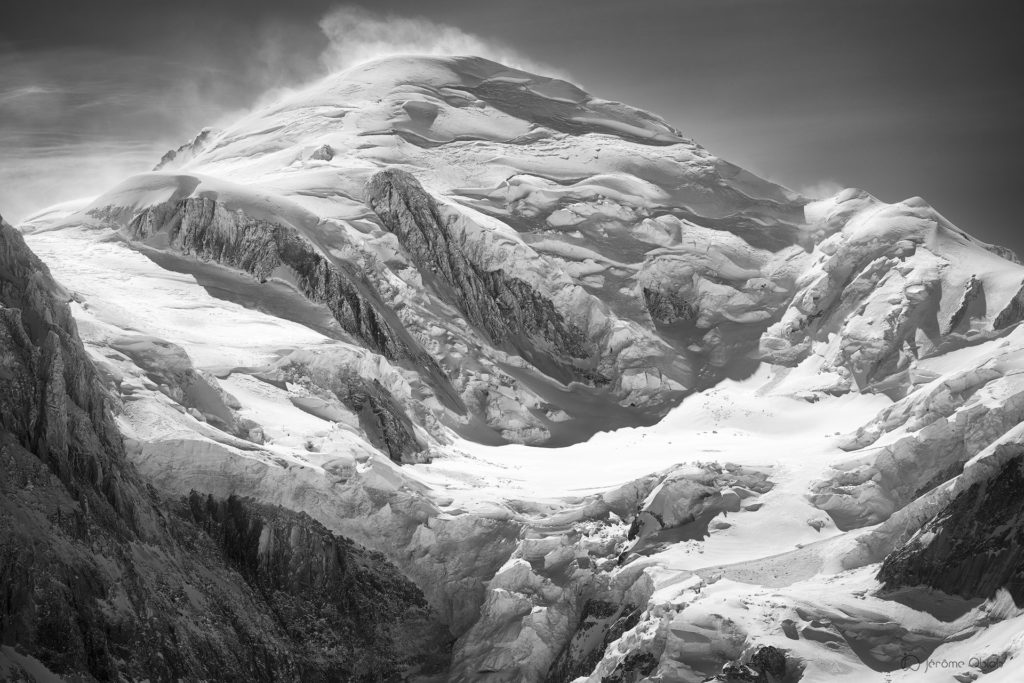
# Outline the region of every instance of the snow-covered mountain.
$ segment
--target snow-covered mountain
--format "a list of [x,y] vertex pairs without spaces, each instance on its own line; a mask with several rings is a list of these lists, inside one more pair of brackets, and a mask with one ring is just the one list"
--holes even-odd
[[18,227],[65,288],[79,333],[107,391],[133,467],[165,496],[234,496],[307,514],[326,528],[385,554],[423,593],[455,642],[446,681],[830,680],[948,680],[950,669],[911,665],[928,660],[964,660],[954,674],[1010,681],[1024,668],[1024,499],[1019,495],[1024,409],[1024,268],[1009,251],[971,238],[918,198],[888,205],[857,189],[813,201],[719,159],[652,114],[593,97],[575,86],[477,58],[395,57],[358,66],[288,95],[221,130],[210,129],[100,197],[42,212]]

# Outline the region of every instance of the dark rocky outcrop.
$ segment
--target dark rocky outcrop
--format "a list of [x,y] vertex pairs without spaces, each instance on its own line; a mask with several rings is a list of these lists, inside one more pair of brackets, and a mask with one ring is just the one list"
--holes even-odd
[[165,153],[152,170],[157,171],[179,167],[193,158],[208,147],[217,133],[212,128],[204,128],[193,140]]
[[351,410],[359,416],[360,426],[372,444],[388,454],[393,461],[399,463],[413,461],[424,448],[417,438],[412,420],[405,413],[388,390],[377,379],[369,380],[352,373],[337,371],[329,373],[313,371],[303,363],[291,362],[280,369],[288,381],[305,386],[314,392],[319,389],[326,389]]
[[1007,589],[1017,605],[1024,606],[1024,460],[1023,453],[1009,460],[988,480],[976,483],[956,497],[905,544],[886,556],[879,573],[879,579],[888,588],[924,586],[967,598],[992,598],[1001,587]]
[[565,319],[548,298],[529,284],[501,270],[486,270],[470,260],[458,235],[454,234],[447,219],[441,213],[436,202],[409,172],[388,168],[374,175],[367,184],[366,200],[388,230],[395,234],[427,282],[431,283],[442,298],[453,305],[496,346],[510,346],[539,367],[550,366],[550,357],[582,378],[592,374],[577,367],[595,355],[595,349],[583,330]]
[[593,598],[585,603],[579,622],[570,642],[551,666],[545,679],[545,683],[567,683],[579,677],[585,677],[591,674],[603,658],[608,646],[638,624],[644,610],[630,604],[619,604],[605,599]]
[[388,391],[376,379],[371,382],[362,380],[336,392],[339,399],[359,415],[361,426],[373,445],[385,451],[394,462],[401,463],[413,458],[424,449],[415,435],[412,421],[397,405]]
[[795,670],[787,677],[787,658],[784,651],[773,646],[761,646],[756,649],[745,662],[739,660],[726,663],[722,668],[722,672],[705,680],[727,683],[779,683],[790,680],[799,680],[800,676],[799,672]]
[[107,398],[79,338],[63,291],[10,225],[0,224],[0,521],[0,640],[59,674],[82,680],[388,680],[411,667],[442,666],[447,647],[418,590],[383,560],[329,533],[306,517],[233,499],[225,502],[197,498],[168,507],[126,461],[124,446],[106,404]]
[[266,281],[279,269],[290,269],[302,294],[309,300],[326,305],[343,328],[374,350],[392,359],[408,357],[414,353],[398,335],[366,292],[367,283],[357,282],[322,255],[311,242],[292,227],[248,216],[239,211],[228,211],[212,197],[202,196],[153,206],[137,214],[123,231],[130,240],[147,240],[163,232],[171,245],[185,254],[242,270],[260,281]]
[[993,329],[1001,329],[1020,322],[1024,319],[1024,285],[1023,283],[1017,293],[996,317],[993,323]]
[[950,318],[947,333],[964,332],[972,319],[984,317],[986,310],[986,298],[983,281],[979,279],[976,275],[972,275],[964,289],[964,293],[956,310]]
[[654,672],[658,665],[658,658],[655,654],[643,650],[631,652],[624,657],[610,674],[601,678],[601,683],[638,683]]
[[328,144],[322,145],[313,152],[310,157],[312,160],[327,161],[331,161],[335,155],[334,149]]
[[274,614],[294,643],[293,657],[313,663],[300,673],[303,680],[325,674],[328,680],[371,678],[383,672],[380,662],[399,662],[435,671],[447,665],[450,644],[445,642],[446,629],[430,615],[424,595],[380,555],[361,548],[349,540],[335,535],[307,515],[232,498],[219,500],[193,492],[176,510],[183,517],[203,530],[223,552],[228,562],[271,607]]
[[658,324],[669,325],[679,321],[688,321],[696,318],[697,313],[694,307],[684,299],[672,293],[652,289],[644,288],[643,295],[645,304],[653,320]]
[[0,428],[12,442],[36,455],[73,495],[97,496],[97,513],[110,515],[108,523],[126,524],[135,530],[153,520],[136,520],[120,467],[123,460],[122,439],[107,412],[106,397],[77,335],[77,328],[66,303],[69,296],[52,279],[47,268],[29,249],[20,234],[0,219],[0,378],[4,379],[0,398]]

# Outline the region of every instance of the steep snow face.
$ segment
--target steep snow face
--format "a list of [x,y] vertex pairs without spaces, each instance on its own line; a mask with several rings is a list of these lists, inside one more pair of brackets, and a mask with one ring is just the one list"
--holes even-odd
[[[965,235],[918,198],[888,205],[857,189],[813,202],[718,159],[651,114],[592,97],[574,86],[479,59],[401,57],[365,64],[295,92],[220,131],[205,131],[161,162],[159,171],[130,178],[99,198],[42,213],[22,226],[26,239],[74,294],[72,308],[87,349],[114,396],[135,467],[161,490],[241,495],[307,513],[329,528],[382,551],[420,587],[456,639],[450,681],[697,679],[731,675],[859,681],[882,671],[897,675],[904,657],[963,651],[960,636],[1009,660],[1024,646],[1013,634],[1021,619],[995,587],[966,570],[942,586],[989,602],[946,605],[957,618],[924,609],[916,579],[936,587],[936,564],[974,550],[954,538],[966,527],[964,490],[1002,492],[992,481],[1020,438],[1024,270],[1008,252]],[[895,551],[884,585],[876,579],[879,563]],[[981,527],[978,536],[1001,539],[1002,530]],[[942,546],[927,551],[928,533],[939,534]]]

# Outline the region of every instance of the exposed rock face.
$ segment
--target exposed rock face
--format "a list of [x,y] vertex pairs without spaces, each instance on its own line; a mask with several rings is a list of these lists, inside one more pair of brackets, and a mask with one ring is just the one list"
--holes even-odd
[[787,658],[783,651],[773,646],[762,646],[752,653],[746,663],[739,661],[730,662],[725,665],[721,673],[707,680],[712,681],[720,681],[724,683],[780,683],[785,680],[787,669]]
[[1020,322],[1024,319],[1024,283],[1021,288],[1005,307],[997,316],[993,324],[997,330]]
[[207,533],[223,551],[230,565],[243,576],[248,584],[268,601],[282,627],[293,637],[296,659],[315,663],[299,673],[301,678],[323,677],[329,680],[377,678],[387,674],[379,664],[391,661],[435,671],[446,667],[450,653],[443,625],[431,616],[422,593],[380,555],[368,552],[347,539],[334,535],[307,516],[243,501],[234,497],[218,500],[192,493],[179,512]]
[[[570,642],[551,666],[545,679],[545,683],[567,683],[581,676],[588,676],[597,666],[604,656],[608,646],[638,624],[643,609],[631,604],[619,604],[591,597],[585,604],[577,627]],[[643,675],[649,674],[653,668],[644,667]],[[652,657],[655,666],[657,660]]]
[[196,489],[222,499],[234,494],[309,514],[332,531],[382,553],[420,588],[453,637],[462,635],[476,622],[487,591],[487,583],[515,550],[523,525],[506,517],[492,518],[471,514],[444,514],[433,501],[404,485],[408,482],[378,462],[358,478],[344,471],[352,466],[336,462],[352,458],[343,452],[325,463],[322,471],[240,457],[220,444],[178,441],[143,443],[141,453],[132,455],[140,471],[155,487],[181,497]]
[[23,448],[37,455],[72,493],[81,490],[87,495],[98,495],[103,501],[98,512],[106,511],[136,530],[154,522],[137,518],[123,478],[123,448],[120,436],[107,411],[105,395],[77,337],[76,326],[66,302],[68,295],[51,279],[48,268],[27,248],[21,235],[0,219],[0,348],[3,352],[0,373],[4,380],[4,391],[0,393],[0,427]]
[[[0,373],[4,378],[0,423],[0,571],[0,637],[58,674],[104,680],[130,679],[309,680],[375,680],[444,658],[444,646],[424,634],[439,633],[424,606],[422,594],[382,561],[293,513],[253,507],[235,499],[226,503],[197,499],[171,513],[126,461],[123,443],[106,406],[106,397],[77,334],[64,293],[11,227],[0,223]],[[368,651],[356,651],[340,642],[369,634]],[[308,582],[323,587],[327,595],[300,595]]]
[[1024,606],[1024,496],[1024,451],[1016,457],[1009,459],[986,481],[976,483],[955,497],[942,511],[926,524],[905,544],[886,557],[879,572],[879,579],[889,588],[921,585],[968,598],[992,598],[1001,587],[1009,591],[1017,605]]
[[324,144],[317,148],[312,154],[310,158],[313,160],[324,161],[331,161],[335,155],[333,148],[329,144]]
[[484,356],[501,359],[511,353],[526,360],[534,369],[564,385],[577,380],[602,389],[614,412],[618,407],[638,408],[649,413],[663,413],[683,392],[692,375],[686,358],[653,331],[646,315],[642,323],[613,309],[602,297],[588,290],[551,259],[537,251],[509,226],[473,209],[433,197],[407,172],[390,169],[375,174],[366,185],[365,196],[386,229],[397,236],[402,256],[413,264],[424,289],[453,308],[479,333],[481,341],[494,350],[484,348]]
[[697,311],[680,292],[665,292],[643,287],[644,300],[653,320],[661,325],[669,325],[678,321],[686,321],[696,319]]
[[293,382],[309,381],[310,376],[315,376],[320,383],[348,408],[358,415],[361,427],[371,443],[386,452],[392,460],[398,463],[412,461],[425,448],[418,440],[411,420],[397,403],[389,391],[377,379],[369,380],[360,376],[341,372],[317,373],[310,370],[308,365],[297,360],[292,360],[280,368],[285,378]]
[[368,290],[369,284],[358,282],[354,273],[343,272],[338,264],[330,262],[308,241],[293,228],[231,211],[211,197],[195,197],[146,209],[135,216],[124,231],[130,240],[149,240],[160,235],[182,253],[243,270],[258,280],[265,281],[279,269],[287,269],[294,275],[297,287],[310,300],[327,306],[345,330],[388,358],[408,358],[424,354],[400,338]]
[[[509,343],[534,364],[542,363],[544,355],[549,354],[576,373],[587,373],[575,364],[596,354],[592,343],[581,329],[566,320],[545,297],[528,283],[501,270],[488,271],[470,261],[457,235],[453,234],[434,200],[411,174],[390,168],[374,175],[366,188],[367,200],[387,229],[395,233],[424,276],[434,280],[441,296],[453,304],[496,345]],[[606,382],[603,378],[592,376],[591,381]]]
[[373,445],[383,448],[395,462],[402,462],[406,459],[413,459],[424,448],[416,439],[410,419],[396,407],[392,398],[376,379],[371,383],[363,382],[334,390],[341,400],[359,415],[363,427]]
[[[983,318],[987,307],[985,298],[984,283],[977,276],[972,275],[965,288],[959,304],[948,322],[947,333],[965,332],[969,328],[970,320],[978,318]],[[997,328],[1004,327],[998,319],[995,324]]]
[[210,145],[217,132],[210,128],[204,128],[193,140],[165,153],[159,162],[154,166],[153,171],[168,170],[180,167],[195,157]]

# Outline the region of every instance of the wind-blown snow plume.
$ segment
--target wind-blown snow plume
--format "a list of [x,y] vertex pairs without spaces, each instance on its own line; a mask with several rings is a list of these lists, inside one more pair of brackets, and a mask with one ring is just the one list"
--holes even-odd
[[456,27],[436,22],[425,18],[378,14],[357,6],[341,6],[329,12],[320,20],[320,27],[330,42],[320,59],[330,71],[338,71],[366,61],[397,54],[416,54],[453,56],[470,55],[483,57],[522,69],[548,74],[555,72],[552,68],[530,61],[514,50],[492,40],[466,32]]
[[818,181],[800,185],[796,189],[799,193],[814,199],[823,199],[834,195],[846,187],[837,181],[829,179],[823,179]]
[[380,14],[354,6],[339,6],[322,17],[317,25],[269,19],[256,21],[243,40],[227,40],[214,46],[197,39],[179,42],[180,53],[200,56],[193,61],[131,55],[99,49],[59,48],[28,53],[0,40],[0,203],[9,219],[17,221],[48,204],[94,194],[128,174],[149,170],[163,152],[192,137],[199,128],[238,119],[243,112],[281,97],[289,89],[303,87],[325,75],[365,61],[394,54],[475,55],[543,74],[563,75],[560,71],[533,63],[511,48],[452,26],[422,18]]
[[149,169],[164,150],[226,111],[229,100],[212,98],[217,82],[227,79],[211,68],[177,65],[177,70],[168,69],[163,60],[135,55],[129,60],[121,54],[95,48],[58,48],[31,52],[0,48],[0,210],[14,222],[34,211],[59,201],[96,194],[126,175]]

